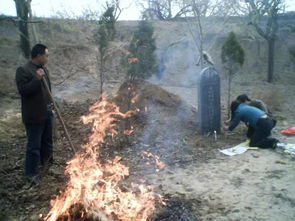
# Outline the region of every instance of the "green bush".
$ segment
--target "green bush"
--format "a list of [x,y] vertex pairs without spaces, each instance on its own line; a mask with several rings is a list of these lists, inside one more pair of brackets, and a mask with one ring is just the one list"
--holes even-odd
[[244,58],[245,56],[244,51],[236,37],[235,33],[234,32],[230,32],[228,37],[224,43],[222,47],[222,55],[221,53],[222,63],[225,64],[229,63],[233,64],[236,63],[242,66],[244,62]]
[[140,21],[137,29],[134,34],[131,42],[128,49],[129,53],[124,59],[124,63],[127,69],[127,75],[131,80],[138,79],[147,79],[153,75],[157,70],[157,66],[156,57],[154,52],[156,48],[155,44],[155,40],[153,37],[154,30],[152,24],[145,20]]

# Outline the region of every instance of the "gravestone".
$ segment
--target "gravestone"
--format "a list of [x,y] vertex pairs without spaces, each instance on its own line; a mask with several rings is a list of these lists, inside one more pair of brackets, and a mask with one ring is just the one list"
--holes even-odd
[[199,127],[200,133],[204,135],[209,133],[213,134],[215,130],[217,133],[220,132],[221,123],[220,92],[220,79],[218,74],[216,70],[212,67],[207,67],[201,71],[200,78],[198,84],[199,91],[198,96],[198,113]]

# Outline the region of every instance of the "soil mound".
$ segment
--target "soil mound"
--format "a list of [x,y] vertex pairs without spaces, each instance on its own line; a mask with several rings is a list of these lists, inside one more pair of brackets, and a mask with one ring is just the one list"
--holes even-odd
[[143,110],[152,106],[159,106],[171,108],[171,109],[176,108],[182,105],[181,98],[177,95],[170,93],[160,87],[145,81],[136,80],[134,81],[127,81],[122,84],[118,90],[117,95],[114,99],[114,102],[120,107],[123,112],[136,108]]
[[[116,96],[113,100],[119,107],[121,112],[126,112],[130,110],[137,110],[138,112],[135,116],[128,120],[127,125],[125,122],[125,129],[135,129],[137,137],[143,138],[145,143],[149,144],[154,138],[163,139],[169,139],[174,136],[180,137],[187,133],[194,133],[197,129],[197,114],[195,109],[181,100],[179,96],[168,92],[160,87],[145,81],[127,81],[122,84],[119,89]],[[164,137],[160,137],[164,134]]]
[[[176,157],[179,152],[183,152],[179,157],[183,159],[185,154],[188,158],[184,161],[191,161],[191,153],[198,150],[192,148],[199,137],[197,133],[197,113],[195,108],[183,102],[179,96],[168,92],[160,87],[144,81],[125,81],[118,90],[117,96],[113,100],[119,107],[122,112],[139,109],[139,112],[129,119],[127,119],[122,123],[125,130],[132,130],[134,131],[129,138],[129,142],[133,146],[132,150],[138,153],[149,152],[162,157],[161,159],[166,163],[180,160]],[[143,163],[143,168],[139,169],[146,172],[147,170]],[[200,151],[197,155],[201,154]]]

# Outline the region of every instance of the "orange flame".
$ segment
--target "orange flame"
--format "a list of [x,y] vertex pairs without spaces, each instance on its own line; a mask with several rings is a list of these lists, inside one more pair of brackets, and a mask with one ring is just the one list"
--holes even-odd
[[104,140],[109,133],[114,137],[117,133],[117,126],[118,118],[125,118],[132,115],[134,111],[129,111],[123,114],[119,111],[119,107],[114,104],[107,101],[104,95],[101,101],[94,104],[89,110],[90,113],[82,118],[84,124],[93,123],[92,133],[87,144],[83,146],[83,152],[77,153],[73,159],[68,162],[65,173],[70,177],[69,181],[64,192],[59,195],[56,199],[51,202],[52,208],[44,220],[51,221],[55,221],[62,216],[68,216],[70,221],[70,208],[76,205],[82,205],[88,216],[108,220],[112,219],[124,221],[138,220],[141,221],[147,220],[150,215],[155,211],[155,204],[157,197],[161,202],[161,197],[152,192],[151,188],[140,185],[133,184],[129,192],[120,188],[119,182],[129,175],[129,168],[120,163],[121,157],[117,156],[112,160],[107,161],[104,165],[99,160],[99,149]]
[[164,163],[161,161],[159,156],[157,155],[155,155],[149,152],[144,151],[143,154],[144,158],[148,159],[151,161],[149,162],[147,162],[148,165],[152,163],[151,162],[152,160],[158,168],[158,170],[157,171],[165,168],[166,167],[165,163]]
[[135,131],[132,129],[128,130],[124,130],[123,134],[124,132],[124,134],[129,136],[130,135]]
[[131,103],[133,104],[139,101],[139,95],[137,95],[131,99]]
[[128,58],[128,63],[130,64],[131,63],[135,63],[139,61],[139,59],[135,57],[130,57],[132,58]]

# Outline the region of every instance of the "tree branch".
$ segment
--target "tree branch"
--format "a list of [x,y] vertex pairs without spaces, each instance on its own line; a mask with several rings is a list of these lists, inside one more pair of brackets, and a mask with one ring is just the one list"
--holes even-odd
[[30,20],[32,21],[27,21],[23,19],[16,17],[10,16],[6,16],[4,17],[0,17],[0,21],[6,20],[16,23],[20,22],[27,23],[43,23],[43,21],[39,20],[41,21],[34,21]]

